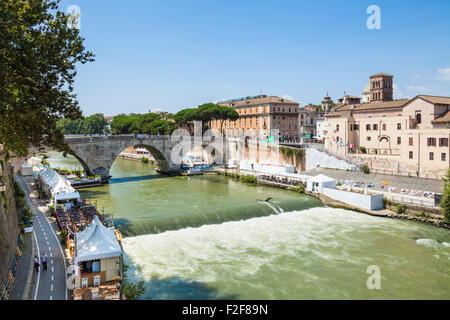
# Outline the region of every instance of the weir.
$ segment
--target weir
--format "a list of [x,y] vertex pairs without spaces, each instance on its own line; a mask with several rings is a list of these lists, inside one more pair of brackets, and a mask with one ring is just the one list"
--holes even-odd
[[321,207],[320,202],[305,196],[301,199],[283,200],[277,203],[257,202],[248,205],[230,206],[222,208],[217,207],[215,211],[203,210],[199,210],[196,212],[191,212],[187,211],[168,214],[155,217],[150,217],[139,219],[139,221],[130,220],[123,218],[115,218],[115,224],[120,226],[120,230],[125,237],[130,237],[148,234],[155,234],[188,228],[196,228],[205,225],[216,225],[231,221],[237,221],[246,220],[259,217],[274,215],[287,212],[307,210],[316,207]]

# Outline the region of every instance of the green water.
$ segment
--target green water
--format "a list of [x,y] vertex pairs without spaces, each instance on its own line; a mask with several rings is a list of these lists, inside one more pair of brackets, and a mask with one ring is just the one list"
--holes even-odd
[[[146,284],[144,299],[411,299],[450,299],[450,231],[432,226],[408,221],[380,218],[341,209],[326,208],[315,199],[279,189],[244,184],[228,178],[217,176],[187,177],[166,177],[157,175],[151,166],[133,161],[117,160],[111,171],[113,178],[109,185],[82,191],[82,196],[96,200],[100,208],[104,207],[105,213],[114,214],[114,219],[126,237],[123,242],[127,263],[131,265],[130,275],[133,280],[144,279]],[[366,283],[368,278],[367,267],[377,265],[381,272],[381,289],[368,290]],[[53,154],[49,161],[63,167],[65,160]],[[274,197],[272,208],[256,200]],[[69,159],[68,168],[74,165]]]

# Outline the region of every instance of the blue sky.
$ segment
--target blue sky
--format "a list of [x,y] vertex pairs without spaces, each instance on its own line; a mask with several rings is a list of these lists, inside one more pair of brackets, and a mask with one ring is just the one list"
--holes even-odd
[[[62,0],[60,8],[65,11],[69,5],[77,5],[81,11],[81,34],[86,40],[86,47],[96,55],[96,61],[79,67],[75,89],[84,114],[102,113],[109,115],[134,112],[144,113],[151,109],[160,109],[173,112],[207,102],[260,94],[288,96],[301,104],[319,103],[327,91],[334,100],[346,93],[360,96],[371,75],[380,72],[393,74],[397,98],[412,97],[419,93],[450,96],[450,1],[446,0],[347,0],[343,1],[325,0],[310,1],[216,0],[162,1],[144,0]],[[365,24],[369,16],[366,11],[370,5],[378,5],[381,10],[381,30],[369,30]]]

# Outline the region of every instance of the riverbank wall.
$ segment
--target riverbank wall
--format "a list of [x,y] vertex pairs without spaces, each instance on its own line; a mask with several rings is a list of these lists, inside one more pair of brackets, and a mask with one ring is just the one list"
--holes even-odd
[[[369,210],[337,200],[321,193],[312,193],[305,190],[305,194],[317,198],[325,205],[336,208],[341,208],[379,217],[404,219],[414,221],[430,224],[438,227],[450,229],[450,224],[444,222],[442,213],[439,209],[423,207],[405,204],[406,213],[400,214],[395,211],[395,204],[391,205],[386,205],[385,209],[379,210]],[[255,172],[247,171],[241,171],[240,174],[256,177],[255,184],[265,185],[290,190],[295,189],[295,186],[259,179]],[[215,170],[215,172],[220,175],[225,175],[233,177],[233,173],[229,172],[224,169]],[[306,188],[306,177],[299,177],[299,178]]]
[[427,208],[428,212],[420,213],[420,209],[405,205],[406,210],[404,214],[400,214],[395,211],[395,206],[391,205],[386,205],[385,209],[379,210],[369,210],[353,205],[348,204],[330,197],[324,194],[307,192],[307,194],[316,198],[326,205],[331,207],[347,209],[379,217],[404,219],[408,220],[431,224],[438,227],[450,229],[450,224],[444,222],[442,213],[436,210],[432,210],[432,214]]
[[[18,240],[20,232],[14,198],[13,187],[13,170],[8,161],[2,156],[0,156],[0,300],[8,298],[10,290],[14,281],[15,268],[13,264],[14,262],[14,258],[21,254],[18,244]],[[0,153],[2,150],[0,145],[0,147]]]

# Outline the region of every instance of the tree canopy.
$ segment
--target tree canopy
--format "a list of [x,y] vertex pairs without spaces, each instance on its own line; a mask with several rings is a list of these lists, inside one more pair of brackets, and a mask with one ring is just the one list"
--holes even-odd
[[30,146],[51,146],[63,151],[67,151],[68,147],[64,142],[62,133],[57,127],[57,121],[62,118],[76,119],[82,115],[73,90],[73,85],[76,74],[76,64],[93,61],[93,54],[85,50],[82,38],[76,28],[71,28],[68,22],[69,16],[58,10],[59,0],[36,0],[32,1],[14,0],[1,0],[0,5],[0,142],[5,149],[22,156],[26,155]]
[[203,121],[203,123],[208,123],[212,120],[220,120],[221,124],[220,129],[222,130],[224,121],[229,120],[233,121],[239,119],[239,115],[236,110],[232,108],[212,103],[208,103],[201,105],[197,108],[185,109],[178,112],[174,117],[175,121],[180,125],[187,125],[190,129],[192,125],[192,121]]
[[164,135],[168,135],[172,133],[176,128],[176,123],[172,121],[164,120],[158,114],[152,113],[142,114],[119,115],[114,118],[111,124],[111,129],[112,133],[117,135],[122,134],[135,134]]
[[104,134],[107,123],[102,115],[97,114],[85,118],[81,118],[74,120],[69,119],[65,118],[62,119],[57,122],[57,128],[61,130],[65,134]]

